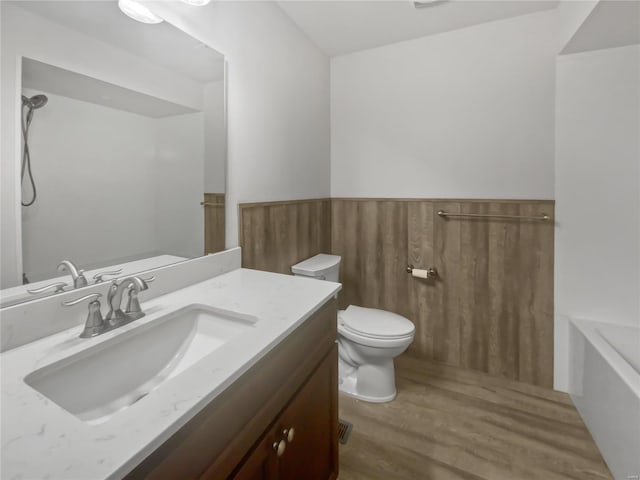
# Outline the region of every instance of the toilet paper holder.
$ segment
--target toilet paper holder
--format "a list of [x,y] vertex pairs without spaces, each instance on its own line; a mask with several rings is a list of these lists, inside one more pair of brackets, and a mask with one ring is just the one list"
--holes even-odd
[[438,273],[436,268],[432,267],[428,267],[425,269],[417,269],[411,264],[406,267],[407,273],[411,274],[416,277],[421,278],[433,278],[438,277]]

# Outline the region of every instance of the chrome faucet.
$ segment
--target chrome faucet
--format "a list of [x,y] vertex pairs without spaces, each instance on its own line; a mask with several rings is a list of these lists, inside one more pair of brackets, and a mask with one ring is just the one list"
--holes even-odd
[[[137,297],[138,292],[148,289],[147,281],[153,281],[156,277],[152,277],[146,281],[138,277],[133,276],[124,279],[119,283],[114,280],[107,295],[107,299],[109,306],[109,311],[105,317],[102,316],[99,298],[103,295],[99,293],[94,293],[86,295],[80,298],[62,303],[63,306],[73,306],[86,300],[90,300],[85,326],[79,338],[88,338],[96,336],[114,329],[129,323],[144,316]],[[120,306],[122,299],[123,291],[129,289],[129,300],[126,313],[122,311]]]
[[74,264],[74,263],[68,260],[63,260],[57,267],[57,271],[63,271],[67,270],[70,274],[73,280],[74,288],[80,288],[89,285],[84,275],[84,270],[79,270]]
[[137,303],[137,294],[142,291],[147,290],[148,286],[146,281],[136,276],[123,278],[119,283],[116,279],[112,283],[107,296],[107,300],[109,311],[105,317],[107,322],[114,326],[118,326],[141,317],[145,314],[140,310],[139,302],[136,306],[138,311],[124,313],[121,308],[123,292],[131,287],[130,292],[130,296],[135,295]]

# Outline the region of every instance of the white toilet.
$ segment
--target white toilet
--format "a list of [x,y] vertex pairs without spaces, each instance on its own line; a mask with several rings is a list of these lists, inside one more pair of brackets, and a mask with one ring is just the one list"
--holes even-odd
[[[339,389],[344,393],[361,400],[372,402],[389,402],[396,397],[394,358],[404,352],[413,341],[415,329],[414,324],[405,317],[383,310],[359,307],[352,305],[338,312],[339,372]],[[330,281],[338,282],[341,257],[335,255],[319,254],[293,266],[292,271],[295,275]]]

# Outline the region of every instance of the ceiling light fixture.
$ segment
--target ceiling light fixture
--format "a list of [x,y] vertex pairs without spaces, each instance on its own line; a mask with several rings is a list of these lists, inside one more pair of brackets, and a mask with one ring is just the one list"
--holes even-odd
[[449,0],[421,0],[419,1],[414,1],[413,3],[415,8],[418,9],[426,8],[434,6],[438,4],[444,3],[448,1]]
[[156,15],[148,8],[136,0],[118,0],[118,5],[121,11],[131,18],[137,21],[148,24],[157,24],[163,22],[162,18]]
[[181,0],[185,3],[192,6],[203,6],[208,4],[212,0]]

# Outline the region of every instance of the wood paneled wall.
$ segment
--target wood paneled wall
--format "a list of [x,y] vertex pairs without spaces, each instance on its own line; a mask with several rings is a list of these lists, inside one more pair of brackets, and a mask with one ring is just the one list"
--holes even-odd
[[291,266],[318,253],[328,253],[331,248],[331,201],[326,199],[239,204],[239,242],[242,249],[242,267],[288,274],[291,273]]
[[204,193],[204,203],[203,207],[204,213],[204,223],[205,237],[204,241],[205,249],[204,255],[221,251],[225,249],[225,193]]
[[[243,248],[243,267],[290,274],[290,266],[319,252],[342,255],[340,304],[343,308],[350,304],[389,310],[407,316],[416,324],[416,338],[409,350],[415,355],[504,377],[551,388],[553,383],[553,260],[554,222],[438,217],[437,210],[455,213],[484,213],[526,215],[545,213],[553,217],[554,203],[550,201],[436,200],[391,199],[323,199],[287,202],[275,202],[240,205],[240,244]],[[417,279],[406,273],[408,263],[418,268],[435,267],[440,274],[436,280]]]
[[[442,218],[437,215],[438,209],[453,213],[483,213],[517,215],[553,214],[554,204],[550,201],[398,200],[379,199],[332,199],[332,253],[343,256],[341,275],[343,287],[340,299],[341,308],[351,304],[390,310],[408,317],[416,324],[416,338],[410,348],[411,352],[422,357],[551,388],[553,384],[553,222],[470,218]],[[406,273],[407,263],[419,268],[435,267],[440,275],[434,280],[417,279]]]

